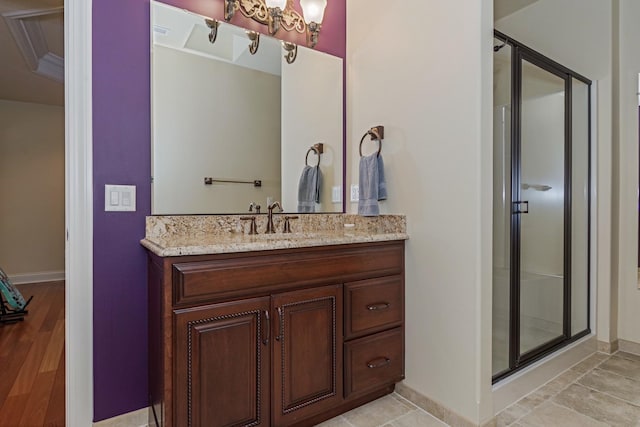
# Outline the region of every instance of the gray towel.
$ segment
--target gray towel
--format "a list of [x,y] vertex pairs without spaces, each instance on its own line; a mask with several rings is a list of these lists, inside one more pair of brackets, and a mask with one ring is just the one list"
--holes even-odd
[[364,216],[379,216],[379,208],[378,201],[387,199],[387,191],[384,172],[384,165],[382,157],[376,153],[369,156],[361,157],[359,165],[359,195],[358,214]]
[[319,166],[310,166],[306,165],[303,170],[300,178],[298,192],[298,212],[303,213],[311,213],[315,212],[315,204],[320,202],[320,196],[322,180],[322,175]]

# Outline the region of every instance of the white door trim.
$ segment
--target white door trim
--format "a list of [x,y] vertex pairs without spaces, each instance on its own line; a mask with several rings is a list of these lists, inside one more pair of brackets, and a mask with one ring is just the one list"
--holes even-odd
[[66,355],[66,425],[72,427],[91,426],[93,417],[93,228],[92,109],[92,0],[65,0],[65,153],[65,225],[67,235],[65,249],[66,290],[65,295],[66,313],[65,317],[66,327],[65,341]]

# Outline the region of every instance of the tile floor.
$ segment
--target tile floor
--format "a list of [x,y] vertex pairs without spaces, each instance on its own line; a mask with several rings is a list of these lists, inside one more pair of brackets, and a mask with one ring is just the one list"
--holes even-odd
[[[515,427],[590,427],[623,426],[640,427],[640,355],[618,352],[613,355],[597,353],[582,361],[498,414],[495,422],[498,427],[508,426]],[[321,424],[321,427],[424,427],[448,426],[446,424],[400,396],[394,393]]]

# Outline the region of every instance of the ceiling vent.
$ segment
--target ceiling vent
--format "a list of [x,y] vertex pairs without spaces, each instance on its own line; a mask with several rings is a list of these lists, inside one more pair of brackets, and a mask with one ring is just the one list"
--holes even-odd
[[47,37],[41,25],[42,20],[54,17],[63,18],[63,7],[47,9],[27,10],[8,12],[2,15],[20,50],[27,64],[32,71],[47,78],[60,82],[64,82],[64,58],[52,52],[47,42]]

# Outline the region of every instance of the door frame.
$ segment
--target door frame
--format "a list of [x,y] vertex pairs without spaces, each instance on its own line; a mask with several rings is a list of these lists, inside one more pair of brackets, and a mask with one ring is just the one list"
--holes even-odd
[[64,0],[65,90],[65,279],[65,385],[66,426],[91,426],[93,418],[93,234],[92,101],[92,0]]

